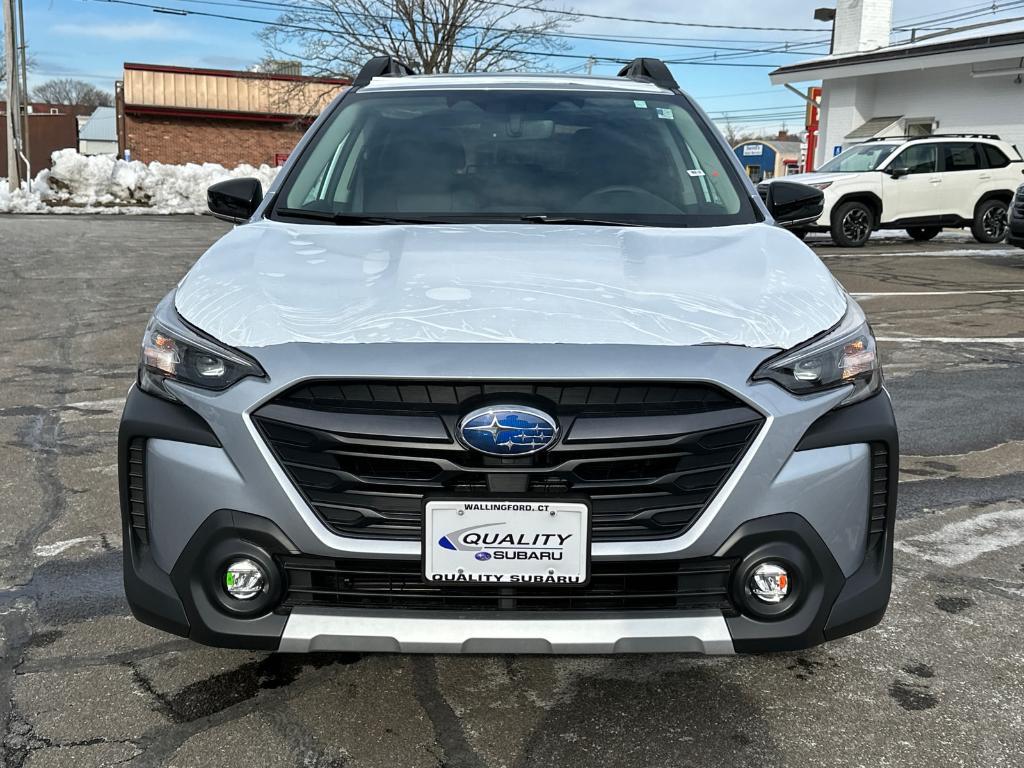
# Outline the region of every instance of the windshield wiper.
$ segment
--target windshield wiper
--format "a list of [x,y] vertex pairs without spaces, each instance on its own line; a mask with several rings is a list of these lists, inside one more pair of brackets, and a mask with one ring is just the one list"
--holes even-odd
[[275,213],[284,216],[309,219],[342,225],[380,225],[403,224],[430,224],[441,223],[430,219],[381,216],[345,213],[335,213],[311,210],[284,208],[276,208]]
[[621,226],[628,227],[643,226],[636,223],[587,218],[567,217],[561,217],[542,215],[529,215],[520,217],[520,221],[539,224],[578,225]]

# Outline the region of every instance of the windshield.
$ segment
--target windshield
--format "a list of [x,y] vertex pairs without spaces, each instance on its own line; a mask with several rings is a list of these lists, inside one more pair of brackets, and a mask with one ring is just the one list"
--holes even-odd
[[856,172],[875,171],[890,155],[899,145],[892,144],[871,143],[856,146],[843,152],[817,169],[818,173]]
[[598,92],[500,90],[466,90],[438,91],[352,92],[310,143],[284,183],[272,215],[298,222],[326,220],[338,223],[463,222],[589,220],[605,224],[704,226],[749,223],[759,220],[731,159],[703,121],[681,96]]

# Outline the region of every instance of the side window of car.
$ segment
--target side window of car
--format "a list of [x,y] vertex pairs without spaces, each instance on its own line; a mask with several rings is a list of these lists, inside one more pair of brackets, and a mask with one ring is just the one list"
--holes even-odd
[[942,144],[942,171],[947,172],[974,171],[980,170],[985,167],[982,160],[979,145],[966,142],[960,143],[950,143]]
[[936,172],[936,144],[918,144],[907,147],[890,163],[887,170],[906,170],[909,174],[932,173]]
[[989,168],[1003,168],[1010,164],[1009,158],[998,148],[989,144],[981,144]]

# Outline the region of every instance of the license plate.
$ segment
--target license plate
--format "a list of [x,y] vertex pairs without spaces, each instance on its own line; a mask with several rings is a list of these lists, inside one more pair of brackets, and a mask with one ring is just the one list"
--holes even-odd
[[424,576],[428,582],[446,584],[487,584],[571,586],[585,584],[588,578],[589,544],[589,507],[580,502],[468,501],[430,501],[425,505]]

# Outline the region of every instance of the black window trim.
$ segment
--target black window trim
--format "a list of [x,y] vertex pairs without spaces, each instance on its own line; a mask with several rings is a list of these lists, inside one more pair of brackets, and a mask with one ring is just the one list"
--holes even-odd
[[[986,149],[980,153],[986,169],[996,170],[1008,167],[1013,161],[1000,147],[992,143],[986,142],[976,142]],[[992,165],[989,155],[990,151],[996,153],[1005,161],[998,165]]]
[[979,160],[977,167],[971,168],[946,168],[946,152],[942,151],[939,155],[939,173],[949,173],[974,172],[989,169],[987,158],[984,152],[979,149],[979,145],[984,142],[965,140],[959,141],[943,141],[937,143],[937,147],[942,148],[952,146],[961,146],[965,145],[974,147],[976,153]]
[[910,173],[908,170],[908,175],[923,175],[927,173],[940,173],[940,156],[938,148],[942,146],[941,143],[927,142],[916,143],[908,142],[892,152],[885,162],[884,167],[877,169],[887,171],[892,169],[894,163],[904,154],[920,146],[931,146],[935,147],[935,168],[931,171],[927,171],[919,173]]

